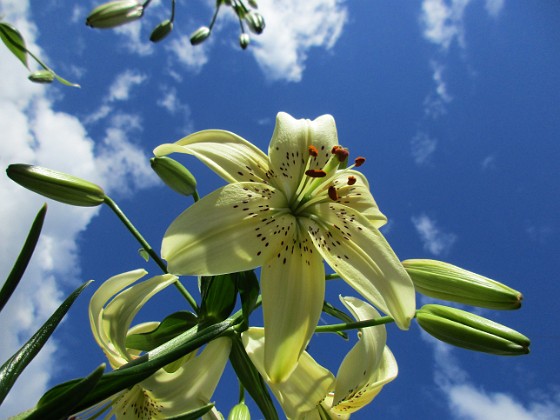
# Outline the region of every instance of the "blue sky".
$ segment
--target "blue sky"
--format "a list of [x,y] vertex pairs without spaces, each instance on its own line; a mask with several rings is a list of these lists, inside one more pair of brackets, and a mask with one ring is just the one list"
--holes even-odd
[[[242,52],[237,45],[237,25],[229,12],[220,15],[216,33],[197,50],[188,45],[188,34],[211,18],[210,1],[178,1],[176,29],[168,39],[155,46],[146,42],[152,28],[166,17],[168,3],[154,0],[142,21],[113,31],[93,31],[82,23],[95,2],[46,1],[39,4],[12,0],[0,4],[0,13],[23,32],[29,45],[62,75],[83,85],[81,89],[31,85],[21,64],[0,48],[0,123],[2,138],[1,166],[17,162],[33,163],[76,174],[104,186],[157,250],[165,227],[191,202],[163,188],[147,163],[153,147],[208,127],[234,131],[266,150],[277,111],[286,111],[299,118],[313,118],[328,112],[336,118],[340,143],[368,160],[363,168],[379,206],[390,220],[383,232],[400,258],[438,258],[499,280],[523,292],[526,300],[520,312],[478,312],[517,329],[532,338],[532,354],[523,357],[502,358],[453,349],[423,336],[415,324],[407,334],[390,325],[387,340],[399,363],[399,377],[367,408],[353,418],[422,419],[551,419],[560,417],[560,383],[558,379],[557,266],[559,236],[560,122],[560,28],[560,7],[556,1],[528,2],[501,0],[425,0],[421,2],[387,2],[323,0],[259,1],[267,23],[266,32]],[[82,209],[50,203],[41,244],[16,296],[0,315],[2,361],[16,350],[79,282],[94,278],[98,283],[115,274],[142,267],[157,275],[157,266],[144,263],[137,253],[138,246],[107,209]],[[55,336],[17,384],[13,395],[0,409],[0,418],[24,409],[53,383],[87,373],[104,360],[91,335],[85,309],[96,284],[83,294]],[[5,278],[42,200],[2,177],[0,181],[0,274]],[[197,177],[203,195],[224,183],[192,158],[181,159]],[[311,353],[335,372],[344,350],[324,352],[333,336],[312,341]],[[237,396],[237,383],[227,373],[217,393],[218,406],[225,414]],[[164,316],[174,304],[178,310],[183,303],[169,290],[149,307],[144,317]],[[336,302],[338,293],[352,293],[337,282],[328,282],[328,298]]]

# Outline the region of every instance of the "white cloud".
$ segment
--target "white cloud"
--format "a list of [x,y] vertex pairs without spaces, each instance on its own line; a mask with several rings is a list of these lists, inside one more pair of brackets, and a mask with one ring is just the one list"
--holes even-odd
[[424,0],[422,4],[422,10],[421,21],[423,25],[423,34],[426,39],[433,43],[439,45],[442,49],[447,50],[455,39],[461,47],[465,46],[464,36],[463,19],[464,10],[471,0],[451,0],[450,2],[445,0]]
[[432,70],[432,78],[435,86],[433,91],[428,94],[423,103],[425,114],[435,119],[446,113],[446,105],[451,102],[453,98],[449,93],[447,87],[444,77],[445,66],[433,59],[430,63]]
[[124,101],[129,99],[132,88],[143,83],[147,77],[146,75],[134,70],[125,70],[124,72],[118,75],[113,83],[109,89],[108,102],[117,101]]
[[493,17],[497,17],[500,13],[503,8],[505,1],[506,0],[486,0],[485,5],[485,7],[489,15]]
[[[0,166],[5,169],[11,163],[32,163],[71,173],[102,185],[110,192],[118,194],[151,184],[148,161],[138,146],[132,146],[128,138],[129,129],[138,130],[139,125],[130,124],[135,119],[129,116],[112,118],[104,143],[96,145],[80,121],[74,116],[56,110],[51,99],[52,87],[33,84],[27,80],[27,70],[4,48],[0,48],[0,124],[3,136],[3,148],[0,157]],[[98,211],[98,208],[78,208],[50,202],[42,235],[36,251],[20,285],[0,315],[0,329],[2,333],[0,348],[0,361],[4,361],[16,351],[56,309],[64,297],[82,281],[80,273],[78,238]],[[22,188],[3,175],[0,179],[0,220],[4,221],[0,226],[0,277],[5,278],[11,269],[32,221],[45,199]],[[0,408],[0,417],[5,418],[27,408],[36,401],[50,384],[58,343],[51,340],[16,383],[12,392]],[[29,48],[44,58],[40,48],[35,42],[36,30],[28,18],[28,2],[14,0],[2,2],[1,13],[23,33]]]
[[412,156],[416,164],[421,165],[428,164],[431,160],[431,158],[436,149],[437,145],[437,139],[431,137],[427,134],[423,132],[419,132],[411,141],[411,148]]
[[442,231],[437,225],[435,220],[424,214],[412,217],[412,221],[419,235],[425,250],[436,256],[447,254],[455,242],[457,238],[455,234]]
[[180,117],[183,121],[183,125],[180,129],[181,133],[192,132],[193,130],[191,116],[191,110],[188,104],[183,102],[179,99],[177,89],[170,86],[162,86],[161,89],[162,97],[157,101],[157,105],[167,110],[172,115]]
[[261,35],[253,37],[254,44],[250,48],[263,72],[271,80],[283,80],[297,82],[301,80],[305,67],[308,51],[313,47],[320,47],[328,50],[332,48],[338,39],[347,20],[347,10],[342,0],[261,0],[259,4],[259,10],[266,19],[266,28]]
[[211,43],[211,39],[200,45],[192,46],[190,42],[190,37],[185,35],[173,38],[170,42],[166,44],[166,50],[174,54],[175,58],[190,71],[196,74],[200,72],[204,66],[208,61],[208,50]]

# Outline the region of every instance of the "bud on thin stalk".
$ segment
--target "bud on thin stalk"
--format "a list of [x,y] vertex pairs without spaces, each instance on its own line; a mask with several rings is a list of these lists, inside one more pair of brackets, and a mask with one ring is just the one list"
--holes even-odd
[[205,26],[202,26],[191,34],[190,39],[190,43],[194,46],[200,44],[206,40],[211,34],[211,29]]
[[263,17],[259,12],[251,11],[245,15],[244,18],[249,28],[253,33],[257,34],[261,34],[265,27],[265,22]]
[[477,315],[458,309],[436,304],[427,304],[417,311],[416,318],[421,328],[436,338],[449,344],[471,350],[498,355],[523,355],[529,353],[530,340],[522,334],[510,328]]
[[402,263],[412,280],[417,291],[427,296],[444,300],[475,306],[500,310],[517,309],[521,306],[522,294],[504,284],[453,265],[439,261],[426,259],[410,259]]
[[241,35],[240,33],[239,41],[240,47],[245,50],[249,45],[250,43],[250,38],[248,34],[246,33],[242,33]]
[[152,32],[150,36],[150,41],[155,43],[160,41],[164,39],[172,31],[173,27],[173,23],[169,20],[164,20],[166,21],[161,22]]
[[112,28],[134,21],[142,17],[144,12],[144,6],[135,0],[116,0],[104,4],[94,9],[89,15],[86,20],[86,25],[87,25],[93,28],[103,29]]
[[51,83],[53,82],[55,78],[55,74],[50,70],[39,70],[30,74],[28,77],[29,80],[35,83],[41,83],[46,84]]
[[152,168],[164,183],[177,193],[187,196],[193,195],[195,193],[197,184],[196,179],[188,169],[172,158],[166,157],[155,157],[150,159],[150,163]]
[[105,194],[102,188],[95,184],[74,176],[42,167],[24,164],[12,164],[7,169],[7,174],[13,181],[30,190],[44,196],[60,202],[72,205],[89,207],[93,206],[97,206],[103,203],[105,199]]
[[240,402],[233,407],[228,416],[227,420],[251,420],[250,411],[248,407],[244,402]]

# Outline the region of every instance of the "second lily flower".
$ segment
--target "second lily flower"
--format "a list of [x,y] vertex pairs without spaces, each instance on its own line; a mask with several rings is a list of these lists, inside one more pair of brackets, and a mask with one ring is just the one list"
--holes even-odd
[[339,146],[334,119],[328,114],[313,120],[297,120],[286,113],[279,113],[267,155],[252,144],[231,132],[220,130],[207,130],[195,133],[173,144],[164,144],[154,150],[156,157],[176,152],[194,155],[230,183],[205,197],[183,212],[169,227],[163,239],[162,257],[167,260],[170,273],[185,275],[214,275],[247,270],[262,266],[261,279],[265,333],[265,369],[272,382],[282,382],[292,373],[316,326],[321,313],[325,291],[325,274],[323,259],[352,287],[382,311],[392,316],[400,328],[407,329],[415,311],[415,297],[413,284],[394,252],[378,230],[386,221],[369,190],[367,179],[353,168],[363,163],[362,157],[346,169],[348,151]]

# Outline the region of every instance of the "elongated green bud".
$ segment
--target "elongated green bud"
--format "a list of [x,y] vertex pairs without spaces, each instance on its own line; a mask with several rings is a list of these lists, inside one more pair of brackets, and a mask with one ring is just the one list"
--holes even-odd
[[28,77],[29,80],[35,83],[42,83],[46,84],[51,83],[55,80],[55,75],[52,71],[48,70],[39,70],[30,74]]
[[523,355],[529,353],[530,340],[522,334],[510,328],[477,315],[458,309],[436,304],[427,304],[417,311],[416,318],[420,327],[436,338],[449,344],[471,350],[500,355]]
[[248,407],[244,402],[240,402],[233,407],[228,416],[227,420],[251,420],[250,411]]
[[191,34],[190,39],[190,43],[194,46],[200,44],[206,40],[211,34],[211,29],[205,26],[202,26]]
[[246,14],[244,18],[249,28],[253,33],[257,34],[261,34],[265,27],[265,21],[263,17],[260,13],[254,11],[250,11],[250,12]]
[[87,25],[93,28],[103,29],[112,28],[134,21],[142,17],[144,12],[144,7],[135,0],[114,0],[99,6],[92,11],[86,19],[86,25]]
[[102,188],[95,184],[74,176],[42,167],[24,164],[12,164],[7,169],[7,174],[13,181],[30,190],[44,196],[60,202],[72,205],[89,207],[93,206],[97,206],[103,203],[105,198],[105,194]]
[[453,265],[439,261],[424,259],[410,259],[402,263],[412,280],[417,291],[427,296],[444,300],[485,308],[503,310],[517,309],[521,306],[522,298],[521,293],[501,283]]
[[165,184],[178,193],[187,196],[193,195],[196,190],[197,183],[195,178],[190,171],[174,159],[167,157],[155,157],[150,159],[151,167]]
[[166,21],[161,22],[152,32],[150,36],[150,41],[155,43],[160,41],[164,39],[172,31],[173,27],[173,23],[169,20],[164,20]]
[[245,50],[248,46],[250,43],[250,38],[248,34],[246,33],[242,33],[241,35],[240,33],[239,41],[240,47]]

